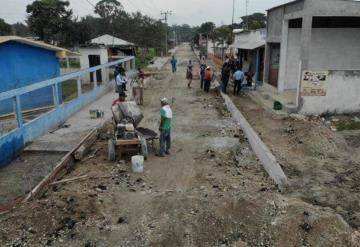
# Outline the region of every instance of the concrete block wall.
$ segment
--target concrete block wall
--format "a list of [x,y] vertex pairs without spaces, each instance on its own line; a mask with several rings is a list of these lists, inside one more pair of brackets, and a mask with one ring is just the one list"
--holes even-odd
[[329,71],[328,85],[327,90],[327,96],[311,96],[301,97],[300,104],[300,113],[309,115],[311,114],[334,113],[351,113],[360,111],[360,70],[350,70],[346,71]]

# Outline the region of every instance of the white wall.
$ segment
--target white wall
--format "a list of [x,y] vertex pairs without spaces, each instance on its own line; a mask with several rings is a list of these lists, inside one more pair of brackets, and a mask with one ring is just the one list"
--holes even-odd
[[[85,69],[89,68],[89,60],[88,56],[91,55],[99,55],[101,64],[104,64],[109,62],[108,53],[106,48],[79,48],[79,53],[81,54],[80,61],[81,69]],[[107,72],[104,70],[102,70],[102,77],[104,81],[108,81],[109,79],[109,73],[105,73]],[[86,82],[90,82],[90,74],[86,76],[81,79]]]
[[333,29],[323,28],[320,29],[316,28],[312,30],[312,39],[310,51],[310,60],[309,67],[315,70],[356,70],[360,69],[360,28],[331,28]]
[[322,97],[318,96],[306,97],[302,97],[302,100],[300,113],[305,114],[319,114],[328,112],[331,113],[343,113],[360,112],[360,70],[354,71],[330,71],[329,75],[327,93],[327,95]]
[[284,86],[284,90],[288,90],[297,89],[299,78],[299,68],[301,44],[301,29],[299,28],[290,28],[288,32],[288,41],[287,54],[286,65],[282,64],[279,66],[286,66],[285,77]]

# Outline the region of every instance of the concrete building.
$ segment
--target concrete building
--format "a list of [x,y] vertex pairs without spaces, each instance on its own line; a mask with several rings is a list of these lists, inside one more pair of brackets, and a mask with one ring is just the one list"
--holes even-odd
[[231,47],[233,51],[232,53],[235,54],[243,71],[253,76],[253,80],[257,82],[263,82],[264,59],[265,45],[266,33],[266,29],[259,29],[257,30],[234,30],[234,41]]
[[[60,69],[59,58],[63,58],[69,55],[79,55],[68,50],[41,42],[16,36],[0,36],[0,72],[1,76],[0,89],[0,93],[27,86],[45,80],[58,77],[60,74]],[[52,86],[46,87],[22,96],[21,101],[22,109],[25,110],[52,105],[54,104]],[[13,104],[12,100],[0,101],[0,114],[4,114],[13,112]],[[61,99],[61,85],[58,85],[58,91],[60,101]]]
[[352,112],[360,110],[360,17],[360,2],[348,0],[297,0],[268,10],[267,34],[265,58],[264,81],[276,88],[278,93],[286,93],[293,96],[292,101],[299,112],[307,114],[317,114],[327,112]]
[[[79,52],[82,54],[80,59],[81,69],[85,69],[90,67],[94,67],[103,64],[117,60],[127,56],[135,56],[135,52],[136,46],[132,43],[129,42],[110,35],[104,35],[90,40],[88,44],[83,45],[79,48]],[[95,72],[97,73],[92,73],[84,78],[85,81],[92,82],[95,80],[100,83],[109,80],[109,73],[104,70],[99,70]],[[129,69],[132,65],[128,64]]]

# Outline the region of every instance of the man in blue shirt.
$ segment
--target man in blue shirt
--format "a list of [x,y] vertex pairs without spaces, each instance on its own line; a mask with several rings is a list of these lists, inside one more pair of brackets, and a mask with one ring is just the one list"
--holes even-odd
[[172,58],[170,62],[172,66],[172,72],[175,73],[177,69],[177,61],[175,57],[176,56],[172,56]]
[[234,83],[234,97],[235,95],[239,96],[241,90],[241,86],[242,82],[244,79],[244,74],[239,67],[238,67],[236,71],[233,75]]

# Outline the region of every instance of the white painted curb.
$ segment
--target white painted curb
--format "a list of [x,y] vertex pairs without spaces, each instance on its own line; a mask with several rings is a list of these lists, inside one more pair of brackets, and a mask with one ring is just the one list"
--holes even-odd
[[[245,134],[254,152],[257,156],[261,162],[264,168],[272,179],[280,186],[289,184],[288,180],[280,165],[279,165],[271,151],[269,149],[260,138],[245,118],[234,104],[228,95],[221,92],[223,98],[228,109],[232,115],[233,119],[237,121]],[[219,87],[220,85],[218,81],[215,81],[215,86]]]

